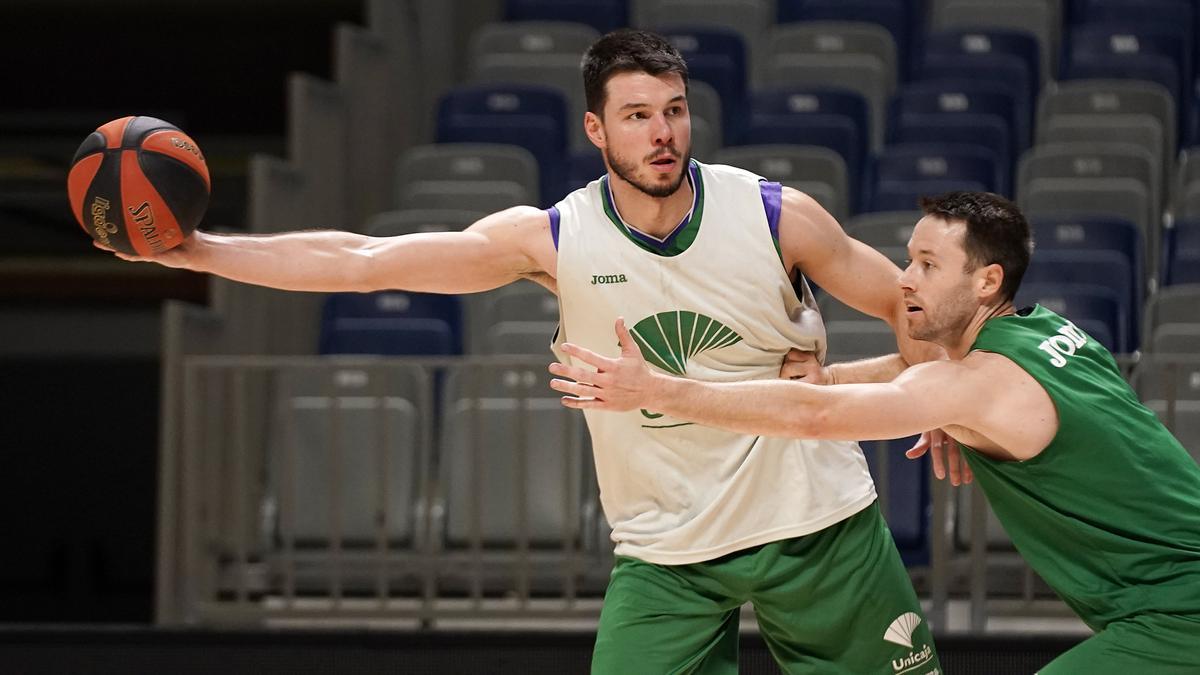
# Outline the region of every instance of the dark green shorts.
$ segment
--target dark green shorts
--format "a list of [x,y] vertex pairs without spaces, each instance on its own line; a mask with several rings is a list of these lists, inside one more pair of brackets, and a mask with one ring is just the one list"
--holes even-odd
[[1200,672],[1200,617],[1184,617],[1147,613],[1111,623],[1102,631],[1068,651],[1038,671],[1039,675],[1073,675],[1080,672],[1089,675],[1131,675],[1143,673],[1157,675],[1195,675]]
[[820,532],[754,547],[703,563],[676,566],[658,565],[618,556],[604,600],[592,664],[592,673],[619,675],[685,673],[737,673],[739,608],[746,602],[753,603],[762,635],[783,672],[862,675],[940,675],[941,669],[931,636],[909,578],[876,504]]

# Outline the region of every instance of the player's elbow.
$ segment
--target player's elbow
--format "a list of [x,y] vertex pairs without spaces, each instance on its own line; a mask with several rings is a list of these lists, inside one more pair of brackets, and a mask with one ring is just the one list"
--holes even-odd
[[803,405],[790,411],[787,417],[787,436],[794,438],[813,439],[823,438],[828,429],[830,416],[825,410],[813,406]]

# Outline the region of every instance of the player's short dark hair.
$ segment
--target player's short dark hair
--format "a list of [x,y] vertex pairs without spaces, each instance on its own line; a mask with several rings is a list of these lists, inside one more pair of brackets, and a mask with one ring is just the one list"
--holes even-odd
[[678,50],[662,36],[648,31],[625,28],[611,32],[594,42],[584,54],[581,65],[587,109],[597,115],[602,116],[606,98],[606,83],[613,75],[626,72],[644,72],[653,76],[676,72],[682,79],[686,89],[688,82],[688,71],[686,63]]
[[1001,196],[986,192],[958,191],[920,198],[920,206],[925,214],[939,217],[951,222],[960,221],[966,224],[963,246],[967,256],[967,272],[991,264],[1000,264],[1004,274],[1000,291],[1003,300],[1013,300],[1028,265],[1033,249],[1033,242],[1029,223],[1015,204]]

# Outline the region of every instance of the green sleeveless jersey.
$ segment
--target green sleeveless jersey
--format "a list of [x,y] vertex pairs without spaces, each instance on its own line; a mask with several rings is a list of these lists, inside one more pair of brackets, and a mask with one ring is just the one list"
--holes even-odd
[[1110,353],[1066,319],[1040,306],[986,321],[971,349],[1002,354],[1029,373],[1046,390],[1057,409],[1060,428],[1050,444],[1037,456],[1024,462],[996,461],[969,448],[964,452],[979,484],[1017,549],[1029,564],[1089,626],[1098,631],[1112,621],[1144,612],[1200,615],[1200,467],[1127,385]]

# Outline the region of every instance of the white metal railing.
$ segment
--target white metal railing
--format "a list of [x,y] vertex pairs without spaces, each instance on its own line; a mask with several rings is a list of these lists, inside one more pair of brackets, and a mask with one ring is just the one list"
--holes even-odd
[[[163,461],[178,468],[178,480],[163,486],[160,507],[176,526],[161,528],[160,554],[175,563],[160,565],[160,604],[174,610],[159,621],[219,624],[304,619],[412,619],[428,625],[445,618],[596,617],[611,563],[611,547],[599,507],[583,416],[559,406],[542,357],[433,358],[185,356],[178,388],[171,398],[181,409],[180,434],[165,436]],[[988,545],[989,510],[979,490],[956,490],[932,480],[929,533],[930,563],[911,570],[932,599],[931,623],[944,627],[948,599],[965,595],[970,599],[970,630],[983,632],[988,617],[1008,607],[1025,614],[1041,612],[1052,596],[1015,555]],[[1188,372],[1200,373],[1200,360],[1143,358],[1135,374],[1156,402],[1164,418],[1174,424],[1180,404],[1196,398]],[[874,465],[883,513],[893,501],[889,488],[898,446],[879,445]],[[1065,614],[1065,608],[1051,600],[1052,611]]]

